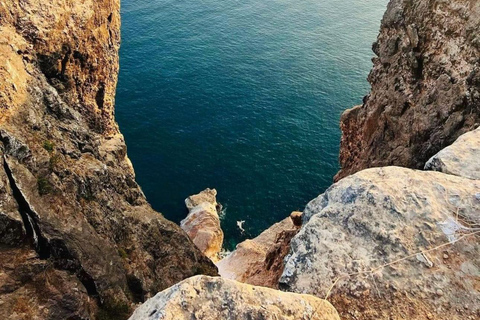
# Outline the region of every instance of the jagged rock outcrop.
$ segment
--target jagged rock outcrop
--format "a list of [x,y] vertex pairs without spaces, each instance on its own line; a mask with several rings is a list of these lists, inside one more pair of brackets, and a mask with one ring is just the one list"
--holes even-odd
[[477,319],[480,315],[480,241],[480,181],[431,171],[426,172],[396,167],[384,167],[364,170],[346,178],[333,185],[323,194],[309,203],[304,211],[304,225],[291,242],[291,248],[280,283],[281,287],[291,291],[325,297],[336,307],[342,319],[405,319],[418,320],[422,319],[455,320]]
[[374,65],[368,79],[372,86],[370,94],[364,98],[364,104],[345,111],[341,119],[342,138],[340,153],[341,171],[336,175],[336,180],[366,168],[393,165],[422,169],[427,160],[439,151],[452,143],[462,134],[475,128],[480,122],[480,28],[480,1],[454,0],[450,1],[430,0],[417,1],[409,0],[391,0],[382,21],[380,33],[377,41],[373,46],[373,50],[377,56],[373,60]]
[[275,319],[282,320],[340,320],[336,311],[327,301],[308,295],[281,292],[267,288],[257,287],[221,278],[215,278],[204,276],[196,276],[183,281],[149,299],[135,311],[130,320],[147,320],[151,319],[172,320],[188,320],[192,319],[213,320]]
[[283,260],[289,251],[291,239],[296,235],[300,226],[298,220],[302,218],[299,212],[293,212],[291,216],[273,225],[255,238],[246,240],[237,245],[234,251],[220,261],[216,263],[220,275],[225,278],[245,283],[273,288],[278,288],[278,281],[283,271],[284,264]]
[[217,190],[208,188],[198,194],[190,196],[184,201],[189,211],[188,217],[181,221],[180,226],[187,234],[196,246],[209,258],[215,262],[219,260],[219,254],[222,248],[224,235],[220,225],[220,219],[218,213],[222,206],[216,202]]
[[202,273],[216,275],[216,267],[194,245],[181,229],[152,210],[135,180],[133,169],[127,156],[125,143],[115,124],[113,108],[118,69],[119,27],[119,0],[110,0],[69,2],[55,0],[39,1],[35,0],[17,1],[8,0],[0,2],[0,258],[0,319],[30,319],[36,316],[43,319],[111,318],[120,319],[128,317],[132,303],[141,301],[187,277]]
[[442,150],[430,159],[425,165],[425,170],[432,170],[464,177],[472,179],[480,179],[480,128],[460,136],[452,145],[451,145]]

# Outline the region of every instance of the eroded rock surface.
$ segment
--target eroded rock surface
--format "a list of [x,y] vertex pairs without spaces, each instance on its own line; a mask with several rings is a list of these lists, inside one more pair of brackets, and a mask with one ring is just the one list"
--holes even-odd
[[346,111],[341,118],[342,137],[340,154],[341,170],[336,176],[337,180],[366,168],[393,165],[421,169],[430,157],[455,141],[460,135],[475,128],[480,121],[480,11],[480,2],[469,0],[453,0],[449,1],[429,0],[418,1],[406,0],[391,0],[382,21],[380,33],[377,42],[372,46],[376,56],[373,60],[374,65],[368,78],[371,85],[371,93],[365,97],[362,105]]
[[0,1],[0,255],[0,319],[32,319],[36,315],[43,319],[70,319],[106,317],[121,319],[128,317],[132,303],[141,301],[185,278],[201,273],[216,275],[216,267],[194,245],[181,229],[151,209],[135,180],[134,172],[126,153],[126,146],[115,122],[113,108],[118,69],[119,25],[119,0],[81,1],[33,0],[21,1]]
[[221,228],[218,212],[221,207],[216,200],[217,191],[214,189],[208,189],[208,188],[198,194],[191,196],[184,200],[186,205],[189,210],[189,214],[185,219],[181,221],[180,226],[187,234],[196,246],[209,258],[214,262],[219,260],[219,254],[222,248],[224,236],[223,231]]
[[329,299],[339,312],[342,319],[432,319],[453,320],[477,319],[480,315],[480,257],[480,246],[478,230],[480,223],[480,181],[468,179],[436,172],[425,172],[396,167],[386,167],[365,170],[341,180],[308,204],[304,212],[304,225],[291,242],[291,248],[280,283],[283,288],[295,292],[313,294],[322,298],[329,294]]
[[308,295],[303,295],[291,293],[286,293],[267,288],[257,287],[221,278],[216,278],[204,276],[197,276],[185,280],[148,300],[134,312],[130,320],[189,320],[193,319],[212,320],[243,320],[247,319],[286,320],[339,320],[337,312],[327,301]]
[[472,179],[480,179],[480,128],[460,136],[452,145],[451,145],[442,150],[434,156],[426,163],[425,168],[427,170],[432,170],[455,175]]
[[245,283],[273,288],[277,288],[278,284],[278,280],[283,271],[284,264],[283,261],[290,248],[290,241],[298,232],[301,216],[299,212],[293,212],[291,216],[272,226],[253,239],[246,240],[236,246],[235,250],[216,264],[220,275],[225,278],[239,281]]

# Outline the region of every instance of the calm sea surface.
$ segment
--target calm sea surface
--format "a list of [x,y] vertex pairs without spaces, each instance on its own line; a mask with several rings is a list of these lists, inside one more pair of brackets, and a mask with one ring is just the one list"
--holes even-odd
[[[122,0],[122,27],[121,68],[116,101],[116,116],[127,142],[129,154],[136,170],[137,178],[152,206],[177,223],[187,214],[183,199],[208,187],[218,189],[218,199],[226,209],[222,220],[226,249],[232,249],[237,242],[256,235],[294,210],[302,210],[307,202],[321,193],[329,186],[338,168],[338,153],[340,137],[339,118],[343,110],[360,103],[369,89],[366,78],[371,67],[371,44],[375,39],[388,0]],[[241,233],[235,223],[245,219],[245,233]]]

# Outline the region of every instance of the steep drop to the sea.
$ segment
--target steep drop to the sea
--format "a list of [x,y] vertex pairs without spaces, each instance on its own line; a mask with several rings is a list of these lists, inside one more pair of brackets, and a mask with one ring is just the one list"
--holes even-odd
[[341,121],[342,136],[340,154],[341,171],[336,175],[336,180],[366,168],[390,165],[402,166],[412,168],[422,168],[427,160],[440,150],[449,145],[462,134],[479,126],[480,116],[480,11],[480,2],[468,0],[445,1],[427,0],[423,1],[391,0],[382,22],[381,31],[373,48],[377,57],[373,59],[374,65],[368,79],[372,86],[370,94],[364,99],[364,104],[344,112]]
[[118,52],[120,37],[119,1],[111,0],[68,2],[55,0],[39,1],[5,1],[0,3],[0,304],[0,319],[123,319],[129,316],[132,304],[141,301],[187,277],[202,273],[216,275],[216,267],[194,245],[180,228],[151,209],[135,179],[134,172],[126,153],[126,146],[114,120],[114,96],[118,72]]

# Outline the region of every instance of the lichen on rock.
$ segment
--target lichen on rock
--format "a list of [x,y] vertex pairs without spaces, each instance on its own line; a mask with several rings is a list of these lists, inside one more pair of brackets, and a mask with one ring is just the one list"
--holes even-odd
[[[474,180],[436,172],[425,172],[397,167],[384,167],[364,170],[346,178],[331,186],[326,192],[310,202],[304,212],[304,226],[291,242],[291,247],[280,282],[281,288],[294,292],[314,294],[320,297],[328,297],[343,319],[390,319],[394,318],[411,319],[476,319],[480,312],[478,284],[480,271],[478,232],[480,223],[480,180]],[[460,227],[446,228],[448,221],[455,221]]]

